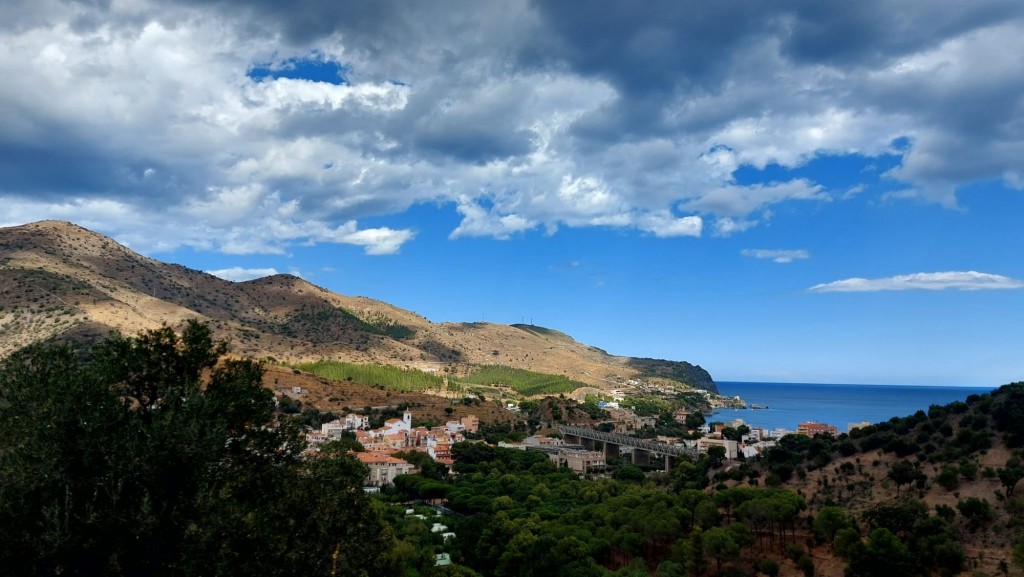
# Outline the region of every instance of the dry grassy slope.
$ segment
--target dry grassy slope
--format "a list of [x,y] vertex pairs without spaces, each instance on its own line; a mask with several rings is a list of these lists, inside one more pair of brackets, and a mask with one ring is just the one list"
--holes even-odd
[[[403,403],[408,405],[416,420],[440,424],[469,415],[476,415],[482,422],[490,424],[514,420],[517,414],[508,411],[492,402],[483,402],[467,405],[459,401],[426,394],[387,391],[352,382],[333,381],[305,373],[295,373],[291,370],[280,366],[267,365],[263,384],[280,395],[287,395],[302,402],[304,407],[313,406],[325,411],[331,411],[339,415],[345,413],[347,409],[361,412],[364,407],[396,406]],[[299,387],[304,391],[297,395],[291,392],[293,387]],[[453,411],[450,415],[445,411],[447,407]]]
[[[1003,560],[1009,562],[1009,551],[1013,544],[1012,534],[1002,530],[1012,521],[996,494],[1005,490],[997,478],[984,478],[980,473],[974,481],[962,480],[955,490],[944,489],[934,481],[944,463],[922,465],[922,470],[928,477],[924,490],[911,486],[903,486],[899,492],[894,484],[886,480],[890,466],[902,459],[894,454],[877,450],[837,459],[824,468],[808,472],[805,479],[795,477],[784,485],[803,494],[809,503],[812,514],[831,499],[834,503],[840,503],[847,512],[858,516],[880,503],[891,503],[907,497],[921,500],[932,509],[937,505],[946,505],[954,508],[961,499],[972,497],[988,500],[993,506],[995,516],[990,526],[1000,528],[996,530],[970,530],[964,519],[958,516],[953,525],[963,545],[969,568],[990,575],[998,574],[998,561]],[[1013,453],[997,438],[992,447],[978,454],[972,459],[980,471],[987,467],[998,469],[1004,466]],[[818,571],[817,575],[841,577],[845,563],[833,558],[827,547],[819,547],[814,554],[829,570]],[[853,473],[841,473],[843,463],[851,463],[856,468]],[[1018,487],[1016,496],[1024,485],[1023,481]]]
[[[0,230],[0,356],[34,341],[52,338],[83,340],[99,338],[115,328],[128,335],[165,324],[176,327],[191,317],[209,322],[218,338],[230,340],[234,353],[296,362],[323,358],[427,368],[445,365],[462,372],[478,364],[500,364],[570,377],[601,388],[638,375],[629,358],[608,355],[604,351],[578,343],[563,333],[533,326],[480,323],[433,323],[419,315],[373,299],[335,294],[291,275],[279,275],[241,283],[230,282],[196,270],[143,257],[108,238],[72,224],[58,221],[46,221]],[[365,325],[340,311],[339,306],[370,323],[396,323],[414,330],[414,337],[400,340],[365,330]]]

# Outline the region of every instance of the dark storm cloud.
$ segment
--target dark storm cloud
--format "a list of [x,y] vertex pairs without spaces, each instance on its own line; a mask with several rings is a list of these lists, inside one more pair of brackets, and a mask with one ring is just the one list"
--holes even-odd
[[183,168],[169,166],[161,160],[142,156],[133,157],[122,150],[106,149],[89,134],[78,134],[57,123],[42,123],[35,128],[46,137],[27,141],[16,139],[0,131],[0,191],[9,195],[38,201],[48,199],[59,202],[69,194],[100,195],[115,197],[137,197],[141,190],[158,188],[164,194],[175,196],[181,193],[181,177],[190,179],[203,172],[197,167],[171,178],[171,171]]
[[393,40],[393,35],[401,26],[402,2],[376,2],[372,0],[354,0],[343,2],[333,2],[322,0],[296,0],[289,2],[276,2],[272,0],[184,0],[179,4],[201,8],[214,8],[223,14],[234,14],[237,19],[254,19],[269,30],[273,29],[283,32],[290,41],[297,43],[310,42],[337,32],[350,34],[359,39],[362,46],[368,46]]
[[543,51],[532,49],[523,52],[524,59],[558,60],[566,62],[577,73],[605,78],[630,97],[651,93],[668,94],[678,90],[705,89],[722,81],[733,52],[751,36],[763,33],[776,20],[766,14],[760,3],[731,1],[702,3],[697,11],[694,4],[668,1],[629,3],[604,0],[583,5],[567,2],[534,2],[533,7],[541,14],[548,40]]
[[797,62],[841,66],[884,65],[887,60],[934,47],[945,39],[1022,16],[1024,5],[1013,0],[982,2],[959,0],[940,2],[910,2],[875,0],[854,3],[793,0],[767,3],[742,0],[726,0],[698,5],[667,0],[633,3],[600,0],[582,5],[566,2],[532,2],[551,36],[541,50],[529,46],[521,53],[527,62],[557,59],[568,63],[579,73],[609,78],[622,90],[630,93],[663,92],[679,89],[712,90],[722,80],[737,51],[751,48],[751,41],[770,37],[778,40],[781,54]]
[[439,155],[452,158],[459,161],[480,164],[526,154],[533,148],[531,142],[534,135],[531,131],[521,130],[512,132],[491,130],[485,125],[458,126],[453,124],[420,131],[416,134],[415,144],[420,151],[428,156]]
[[934,47],[948,38],[1024,15],[1024,5],[1013,0],[986,2],[959,0],[936,2],[903,2],[896,0],[869,0],[861,2],[821,2],[803,0],[790,3],[783,11],[788,33],[783,36],[782,53],[796,61],[839,66],[883,65],[891,59]]
[[[1007,152],[1021,148],[1024,77],[1010,60],[1017,47],[1008,43],[1004,55],[986,53],[978,38],[997,34],[999,26],[1015,23],[1019,30],[1024,4],[1014,1],[982,2],[960,1],[910,3],[886,0],[847,3],[797,0],[767,3],[732,0],[696,5],[666,0],[639,4],[607,0],[585,4],[533,1],[544,30],[542,50],[530,44],[519,52],[523,66],[567,65],[571,72],[611,82],[621,98],[581,117],[572,130],[583,150],[598,150],[610,142],[690,135],[711,135],[736,119],[808,113],[839,107],[862,115],[880,112],[903,120],[891,126],[916,139],[918,159],[902,176],[955,182],[994,177],[1017,166]],[[950,41],[981,45],[949,56],[949,64],[939,63],[918,73],[895,69],[920,55],[948,50]],[[747,64],[752,55],[761,61],[761,66]]]
[[[822,155],[896,156],[901,163],[887,175],[923,197],[955,206],[955,188],[985,178],[1024,183],[1020,163],[1024,146],[1024,5],[1018,1],[968,2],[814,2],[807,0],[708,2],[535,2],[267,0],[96,1],[14,0],[0,4],[0,75],[0,195],[3,199],[110,200],[121,210],[186,214],[214,227],[241,226],[259,214],[261,240],[246,247],[281,246],[270,237],[279,229],[287,240],[313,221],[329,232],[348,219],[399,212],[421,202],[447,203],[465,217],[459,234],[504,236],[540,225],[551,232],[564,225],[631,227],[658,235],[700,234],[702,218],[733,231],[755,225],[757,212],[786,201],[826,201],[833,193],[808,180],[740,186],[733,177],[738,167],[799,166]],[[258,82],[245,73],[308,60],[345,70],[346,85],[264,75]],[[345,228],[346,239],[386,238],[375,250],[391,250],[411,235],[396,231],[367,234]]]

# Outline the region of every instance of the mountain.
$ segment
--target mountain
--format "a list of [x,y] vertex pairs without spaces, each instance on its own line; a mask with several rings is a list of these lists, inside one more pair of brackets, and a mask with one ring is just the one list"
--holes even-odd
[[40,339],[91,343],[116,330],[129,335],[165,324],[176,328],[192,317],[209,323],[218,338],[229,340],[234,354],[292,362],[332,359],[361,363],[377,363],[431,370],[443,367],[459,372],[481,365],[500,365],[560,375],[605,389],[638,379],[654,382],[664,378],[717,393],[714,381],[703,368],[684,362],[616,356],[578,342],[562,332],[531,325],[434,322],[412,312],[370,298],[338,295],[292,275],[276,275],[245,282],[231,282],[193,269],[144,257],[100,234],[67,222],[44,221],[0,230],[0,357]]

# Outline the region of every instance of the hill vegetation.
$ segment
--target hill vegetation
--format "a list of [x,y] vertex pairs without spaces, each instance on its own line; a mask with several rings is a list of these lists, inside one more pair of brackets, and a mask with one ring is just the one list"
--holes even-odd
[[[373,299],[334,294],[293,275],[276,275],[244,282],[230,282],[196,270],[143,257],[108,238],[69,223],[48,221],[0,229],[0,357],[35,342],[47,340],[88,344],[98,342],[115,329],[126,335],[167,326],[181,330],[189,319],[197,318],[207,323],[216,338],[229,341],[234,353],[253,358],[271,358],[290,364],[315,362],[320,359],[337,359],[352,363],[438,370],[448,368],[450,373],[463,374],[483,365],[498,365],[564,377],[601,388],[642,376],[644,369],[631,367],[631,358],[611,355],[554,330],[530,325],[502,325],[490,323],[435,323],[409,311]],[[700,386],[716,392],[713,381]]]
[[358,364],[327,360],[296,365],[296,368],[325,378],[337,381],[351,381],[385,389],[409,392],[421,392],[431,390],[439,390],[444,387],[444,379],[436,375],[413,369],[406,369],[385,365]]
[[448,480],[402,479],[394,498],[424,497],[443,498],[460,516],[451,520],[459,538],[453,558],[484,575],[753,575],[891,576],[896,575],[1007,575],[1015,564],[1024,571],[1024,499],[1017,489],[1024,475],[1019,428],[1013,425],[1024,409],[1024,382],[992,392],[862,429],[851,435],[807,437],[789,435],[759,461],[729,464],[714,450],[696,460],[679,460],[670,472],[644,472],[633,465],[611,459],[611,477],[588,481],[553,466],[543,453],[525,453],[476,445],[456,446],[458,476]]
[[[546,454],[464,442],[453,447],[455,476],[422,454],[408,456],[422,465],[422,474],[402,476],[375,501],[359,489],[367,470],[353,459],[330,452],[314,459],[303,458],[299,425],[317,415],[276,411],[259,362],[224,358],[226,348],[203,323],[191,322],[180,335],[165,327],[129,338],[114,336],[84,354],[64,346],[35,345],[0,361],[0,575],[258,575],[535,576],[772,576],[1009,575],[1013,566],[1024,570],[1024,497],[1020,493],[1024,439],[1017,424],[1024,415],[1024,382],[834,437],[786,437],[758,461],[729,463],[718,449],[694,459],[680,458],[667,473],[657,458],[648,467],[612,457],[605,476],[589,480],[553,464]],[[404,514],[410,500],[442,502],[449,508],[437,519],[457,535],[447,541],[418,518]],[[531,419],[546,420],[573,410],[568,399],[549,397],[530,409]],[[435,554],[449,553],[453,565],[435,566]],[[506,435],[526,434],[509,423]],[[496,438],[502,431],[491,425],[485,434]]]
[[392,535],[361,488],[366,469],[351,457],[303,459],[304,440],[295,420],[275,413],[273,395],[262,386],[260,365],[248,360],[221,360],[225,346],[214,342],[207,326],[190,322],[180,336],[166,327],[131,338],[116,337],[100,343],[86,357],[68,347],[32,346],[0,363],[0,575],[170,575],[379,575],[385,573]]
[[641,377],[659,377],[664,378],[688,385],[692,388],[706,390],[712,392],[717,392],[717,387],[710,375],[707,371],[698,365],[693,365],[684,361],[670,361],[648,358],[633,358],[628,361],[627,365],[639,371]]
[[563,393],[568,393],[587,385],[579,381],[572,380],[562,375],[551,375],[499,365],[485,365],[458,380],[472,384],[507,387],[524,396],[545,395],[557,395]]

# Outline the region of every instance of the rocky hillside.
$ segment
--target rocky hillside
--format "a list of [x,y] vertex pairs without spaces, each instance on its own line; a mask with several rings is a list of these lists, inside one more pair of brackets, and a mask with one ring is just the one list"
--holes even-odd
[[709,373],[690,363],[616,356],[578,342],[561,332],[530,325],[504,325],[489,323],[435,323],[419,315],[371,298],[338,295],[291,275],[277,275],[246,282],[230,282],[194,269],[146,258],[104,236],[66,222],[44,221],[0,230],[0,357],[35,341],[50,339],[88,342],[105,336],[113,329],[129,334],[166,324],[175,328],[191,317],[210,323],[218,338],[229,340],[235,354],[292,362],[331,359],[463,372],[480,365],[502,365],[560,375],[605,389],[637,379],[668,379],[717,393]]

